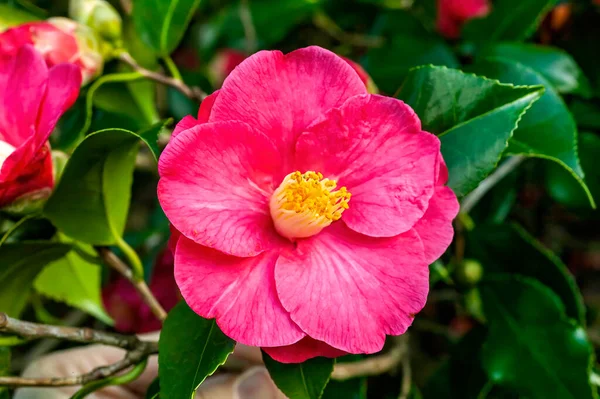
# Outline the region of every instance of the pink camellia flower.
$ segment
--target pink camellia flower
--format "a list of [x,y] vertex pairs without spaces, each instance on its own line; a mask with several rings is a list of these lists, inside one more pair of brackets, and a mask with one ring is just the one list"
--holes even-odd
[[490,12],[491,6],[489,0],[437,0],[437,27],[439,32],[446,37],[450,39],[455,39],[459,37],[462,26],[468,21],[474,18],[478,18],[486,16]]
[[60,64],[49,69],[42,56],[34,50],[32,46],[26,44],[13,54],[0,53],[0,208],[22,198],[40,198],[48,195],[54,183],[51,153],[47,141],[58,119],[76,100],[81,82],[81,75],[77,67],[69,64]]
[[49,67],[63,63],[70,63],[75,65],[81,70],[82,80],[84,84],[101,72],[103,60],[99,50],[99,44],[93,32],[88,28],[66,18],[53,18],[48,22],[42,21],[23,24],[0,33],[0,53],[14,55],[24,44],[32,45],[43,57]]
[[412,109],[400,100],[367,93],[366,87],[352,67],[340,57],[320,47],[308,47],[285,55],[277,51],[262,51],[246,59],[226,79],[222,88],[203,101],[197,120],[189,115],[178,124],[159,161],[158,199],[175,229],[175,279],[186,302],[201,317],[214,318],[225,334],[243,344],[261,347],[279,362],[300,362],[316,356],[336,357],[346,353],[373,353],[382,349],[386,336],[404,333],[425,303],[428,291],[428,265],[443,253],[454,235],[451,223],[459,208],[454,192],[444,186],[448,173],[441,156],[439,138],[422,130],[420,122]]
[[[152,312],[148,305],[144,303],[129,281],[124,278],[120,277],[105,287],[102,293],[104,304],[108,312],[115,321],[115,328],[119,331],[126,333],[143,333],[161,330],[161,323]],[[166,311],[174,307],[181,298],[173,276],[173,256],[170,250],[164,250],[157,257],[149,287],[151,291]]]

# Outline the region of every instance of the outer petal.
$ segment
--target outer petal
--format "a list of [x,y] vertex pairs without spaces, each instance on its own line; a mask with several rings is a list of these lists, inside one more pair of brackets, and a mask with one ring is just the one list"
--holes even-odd
[[375,95],[362,95],[351,98],[340,108],[332,109],[323,120],[314,124],[299,138],[296,149],[296,169],[301,170],[312,170],[321,172],[327,177],[337,179],[340,186],[346,186],[351,193],[350,208],[344,212],[342,218],[350,228],[360,233],[375,237],[391,237],[407,231],[424,215],[433,192],[440,146],[439,139],[430,133],[421,131],[420,121],[410,107],[396,99]]
[[48,76],[48,71],[43,59],[30,45],[24,45],[14,57],[0,57],[0,139],[7,142],[17,148],[31,136],[34,132],[41,103],[44,97]]
[[205,123],[209,121],[209,118],[212,111],[213,106],[219,94],[220,90],[216,90],[211,94],[209,95],[201,102],[198,114],[198,123]]
[[160,181],[158,187],[158,197],[162,207],[173,226],[184,235],[200,244],[237,256],[252,256],[273,247],[279,239],[273,227],[268,204],[274,185],[278,185],[281,178],[281,158],[272,142],[265,136],[241,122],[222,122],[198,125],[181,133],[169,143],[161,155],[159,162]]
[[277,346],[288,345],[298,341],[305,335],[292,321],[277,297],[273,272],[278,253],[271,251],[249,258],[241,258],[230,256],[195,243],[182,236],[178,242],[175,257],[175,275],[176,281],[185,300],[196,313],[205,318],[216,318],[217,323],[224,333],[233,339],[243,344],[255,346]]
[[73,105],[77,98],[81,84],[82,77],[79,68],[71,64],[60,64],[50,69],[48,73],[48,80],[46,94],[43,101],[38,119],[36,136],[38,143],[45,143],[52,132],[56,123],[62,114]]
[[277,51],[261,51],[244,60],[226,79],[214,104],[210,118],[210,122],[233,120],[244,121],[272,139],[287,158],[291,159],[296,138],[306,127],[332,107],[338,107],[348,98],[354,95],[366,93],[366,88],[354,70],[342,58],[327,50],[317,47],[308,47],[285,55]]
[[300,363],[312,358],[320,356],[324,357],[333,358],[339,357],[347,354],[348,353],[332,347],[323,342],[315,340],[307,336],[292,345],[276,347],[263,347],[262,349],[271,357],[275,360],[282,363]]
[[277,262],[275,274],[278,295],[285,309],[289,311],[292,319],[308,336],[350,353],[373,353],[382,349],[386,334],[394,335],[403,334],[411,324],[415,314],[421,310],[425,303],[428,291],[428,268],[423,256],[423,247],[417,234],[411,231],[392,238],[373,238],[353,232],[342,223],[334,223],[318,235],[305,240],[298,241],[296,250],[283,251]]
[[428,263],[432,263],[442,255],[451,243],[454,233],[452,221],[456,216],[459,210],[459,204],[455,195],[449,187],[442,186],[438,186],[433,196],[430,201],[429,206],[423,218],[415,224],[414,229],[419,235],[423,243],[425,258]]
[[171,136],[171,140],[172,140],[176,137],[182,132],[192,128],[199,124],[199,121],[194,118],[193,116],[189,115],[183,118],[175,127],[173,131]]

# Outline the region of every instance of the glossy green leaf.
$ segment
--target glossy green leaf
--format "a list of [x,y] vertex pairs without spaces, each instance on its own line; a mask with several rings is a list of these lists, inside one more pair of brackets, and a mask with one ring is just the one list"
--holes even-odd
[[522,228],[516,225],[502,224],[498,225],[479,225],[468,234],[467,255],[480,261],[484,269],[484,276],[493,273],[508,273],[521,275],[534,278],[554,291],[563,302],[567,315],[583,324],[585,323],[585,308],[582,297],[573,277],[560,259],[550,251],[545,248]]
[[86,312],[107,324],[112,325],[113,321],[104,308],[101,295],[101,268],[99,264],[89,261],[97,255],[91,246],[74,242],[61,234],[61,242],[74,245],[74,249],[63,257],[47,265],[35,280],[34,287],[36,291],[56,301],[62,302]]
[[[589,200],[585,191],[580,184],[575,181],[569,173],[557,164],[549,164],[546,173],[546,186],[550,195],[557,201],[572,208],[589,209]],[[586,183],[590,190],[592,196],[596,201],[600,200],[600,170],[597,166],[597,158],[600,153],[600,137],[592,133],[583,133],[579,135],[579,144],[578,148],[582,169],[584,170]]]
[[493,3],[491,11],[486,17],[474,19],[467,23],[462,32],[463,38],[476,42],[482,42],[487,41],[491,42],[500,41],[521,41],[527,38],[533,34],[537,28],[545,14],[555,5],[556,0],[504,0]]
[[492,279],[480,285],[481,296],[487,321],[489,325],[489,334],[483,347],[482,356],[483,365],[489,377],[495,384],[514,389],[530,399],[578,399],[597,398],[589,383],[590,370],[593,360],[593,350],[587,339],[585,330],[566,317],[563,305],[558,296],[548,288],[530,278],[506,276]]
[[506,42],[492,45],[484,49],[480,57],[498,57],[512,60],[520,63],[534,70],[540,74],[560,93],[572,93],[587,96],[591,95],[590,83],[580,68],[570,54],[559,48],[527,43],[516,43]]
[[134,165],[140,138],[137,134],[126,130],[108,129],[90,135],[78,146],[68,162],[60,182],[45,206],[44,213],[53,223],[68,236],[93,245],[113,245],[123,234],[129,206]]
[[517,124],[525,112],[543,94],[543,86],[517,86],[504,84],[482,77],[443,67],[424,66],[410,71],[397,96],[413,108],[421,120],[424,130],[437,134],[440,138],[442,145],[441,150],[449,169],[449,185],[458,196],[464,196],[478,185],[496,166]]
[[321,399],[337,399],[341,398],[348,399],[367,399],[367,378],[354,378],[349,380],[343,381],[330,380],[326,386]]
[[329,381],[335,363],[334,359],[319,357],[308,360],[302,363],[290,364],[279,363],[263,352],[263,360],[268,371],[271,377],[279,389],[290,399],[318,399],[322,397],[325,388]]
[[416,18],[406,12],[388,12],[378,20],[378,25],[385,25],[377,30],[377,34],[388,36],[384,42],[383,46],[373,48],[368,51],[361,62],[376,84],[383,92],[391,94],[396,92],[411,68],[426,64],[440,65],[455,68],[459,66],[459,62],[445,41],[437,35],[426,30]]
[[523,85],[543,85],[547,89],[542,96],[523,117],[510,142],[505,154],[522,154],[528,156],[548,159],[558,163],[570,172],[579,183],[589,196],[590,203],[595,206],[588,188],[583,179],[584,174],[580,164],[577,149],[577,128],[572,116],[561,98],[546,79],[529,67],[509,60],[497,58],[489,58],[474,65],[473,70],[488,77],[495,78],[502,82]]
[[44,267],[54,261],[63,257],[71,250],[71,246],[67,244],[47,242],[29,242],[27,243],[6,243],[0,246],[0,285],[0,312],[4,312],[13,317],[19,317],[27,302],[34,280]]
[[175,49],[181,40],[190,21],[201,0],[135,0],[132,17],[135,26],[142,40],[155,51],[162,56],[167,56]]
[[148,388],[146,392],[145,399],[153,399],[158,398],[160,393],[160,388],[159,379],[157,376],[152,382]]
[[214,319],[210,320],[204,319],[193,312],[183,300],[170,311],[162,329],[159,342],[159,375],[161,391],[160,395],[161,399],[185,399],[192,398],[194,393],[203,381],[215,372],[219,366],[223,364],[234,348],[235,342],[223,334],[218,327]]
[[39,18],[25,11],[18,9],[7,4],[0,4],[0,32],[4,31],[4,30],[24,23],[38,20]]

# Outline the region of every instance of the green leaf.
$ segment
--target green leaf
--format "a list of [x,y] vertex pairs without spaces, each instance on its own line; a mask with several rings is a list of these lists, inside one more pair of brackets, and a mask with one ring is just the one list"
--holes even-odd
[[465,39],[476,42],[515,41],[521,41],[526,39],[534,33],[545,14],[554,6],[557,0],[504,0],[495,2],[492,7],[491,11],[486,17],[474,19],[467,23],[463,29],[462,34]]
[[[556,164],[549,164],[546,173],[546,185],[551,196],[557,201],[570,207],[584,209],[589,209],[589,200],[585,191],[572,177],[565,169]],[[597,166],[597,157],[600,152],[600,137],[592,133],[583,133],[579,135],[579,144],[578,148],[582,167],[585,173],[586,179],[586,183],[594,199],[600,199],[600,170]]]
[[6,243],[0,246],[0,287],[0,311],[6,313],[12,317],[19,317],[27,302],[34,280],[44,267],[50,263],[65,256],[71,250],[71,246],[66,244],[47,242],[29,242],[27,243]]
[[502,43],[494,44],[484,49],[480,57],[498,57],[512,60],[520,63],[534,70],[540,74],[560,93],[566,93],[579,94],[587,97],[591,95],[590,83],[580,68],[570,54],[559,48],[527,43],[513,43],[508,42]]
[[193,312],[183,300],[170,311],[161,332],[159,343],[159,375],[161,391],[160,395],[161,399],[183,399],[192,398],[194,393],[203,381],[215,372],[219,366],[223,364],[234,349],[235,342],[223,334],[218,327],[214,319],[210,320],[204,319]]
[[321,398],[324,399],[337,399],[341,398],[346,399],[367,399],[367,378],[354,378],[349,380],[343,381],[330,380],[325,389]]
[[159,379],[157,376],[152,382],[148,388],[146,392],[145,399],[151,399],[158,398],[158,397],[160,393],[160,388]]
[[531,399],[576,399],[597,398],[589,383],[590,370],[593,360],[593,350],[586,337],[585,330],[566,317],[562,302],[550,289],[530,278],[505,276],[489,280],[480,286],[484,309],[489,328],[489,334],[483,348],[482,355],[483,366],[491,380],[496,384],[516,390]]
[[113,321],[104,308],[101,295],[101,268],[98,263],[93,263],[89,260],[96,256],[94,249],[88,245],[74,242],[63,235],[59,235],[60,241],[69,244],[74,245],[74,249],[63,257],[49,264],[37,277],[34,283],[34,288],[40,293],[56,301],[64,302],[90,314],[108,325],[112,325]]
[[46,204],[44,212],[53,224],[69,236],[92,245],[113,245],[122,237],[128,212],[135,159],[138,149],[140,136],[130,131],[117,129],[107,129],[90,135],[78,146],[68,162],[60,182]]
[[441,141],[441,150],[449,169],[449,185],[458,196],[464,196],[478,185],[496,166],[517,124],[525,112],[543,94],[543,86],[517,86],[504,84],[482,77],[443,67],[423,66],[410,71],[397,96],[413,108],[421,120],[424,130],[437,134]]
[[589,129],[600,130],[600,101],[585,101],[578,99],[574,99],[569,105],[571,111],[580,129]]
[[25,11],[13,7],[7,4],[0,4],[0,32],[1,32],[11,27],[17,26],[27,22],[35,21],[39,19],[35,16],[30,14]]
[[388,12],[379,19],[378,24],[383,25],[381,34],[386,34],[389,29],[391,37],[387,38],[383,46],[370,49],[361,62],[379,88],[385,93],[395,93],[398,89],[411,68],[426,64],[433,64],[455,68],[459,66],[459,62],[445,41],[438,36],[426,30],[416,18],[406,12]]
[[194,13],[200,3],[200,0],[135,0],[132,16],[133,21],[142,41],[155,50],[156,53],[162,56],[168,56],[177,46],[181,40]]
[[319,357],[308,360],[302,363],[286,364],[277,362],[263,351],[263,360],[268,371],[272,379],[280,390],[290,399],[318,399],[322,397],[325,388],[329,381],[335,363],[334,359]]
[[477,63],[473,67],[474,72],[508,83],[523,85],[543,85],[546,89],[543,96],[527,111],[510,141],[505,154],[522,154],[527,156],[548,159],[559,164],[569,171],[586,192],[591,205],[595,206],[588,188],[583,179],[584,174],[579,162],[577,150],[577,129],[574,119],[563,101],[546,79],[527,66],[508,60],[497,58],[490,58]]
[[157,123],[137,133],[139,136],[149,148],[155,160],[157,161],[160,154],[160,150],[158,146],[158,137],[161,131],[168,125],[172,122],[172,119],[168,119]]
[[478,259],[483,266],[485,275],[493,273],[508,273],[521,275],[534,278],[554,291],[562,300],[568,316],[576,320],[581,324],[585,324],[585,308],[582,297],[575,281],[567,268],[557,256],[545,248],[522,228],[517,225],[500,224],[502,225],[479,225],[468,234],[467,256]]

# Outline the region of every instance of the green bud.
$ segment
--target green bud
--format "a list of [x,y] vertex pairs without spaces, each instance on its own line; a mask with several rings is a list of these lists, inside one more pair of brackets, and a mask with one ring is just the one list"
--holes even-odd
[[76,21],[88,26],[100,35],[104,39],[108,41],[115,41],[120,39],[122,34],[122,21],[121,17],[111,4],[104,0],[70,0],[69,12],[70,17]]
[[458,265],[455,272],[456,274],[456,280],[462,284],[468,286],[472,286],[476,284],[480,281],[483,276],[483,268],[481,264],[477,261],[472,259],[465,259],[462,263]]

